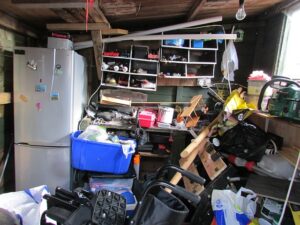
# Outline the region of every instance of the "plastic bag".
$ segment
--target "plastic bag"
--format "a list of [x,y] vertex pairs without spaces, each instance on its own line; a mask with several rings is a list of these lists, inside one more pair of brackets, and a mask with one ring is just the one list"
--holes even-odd
[[11,212],[16,215],[21,220],[23,225],[35,225],[40,224],[40,220],[42,213],[46,210],[47,206],[46,200],[41,197],[46,194],[50,194],[48,190],[47,186],[43,185],[22,191],[8,193],[0,195],[0,208],[3,208]]
[[221,70],[224,76],[227,80],[234,81],[234,72],[236,69],[237,71],[239,67],[238,64],[238,58],[236,50],[232,40],[230,40],[226,47],[226,48],[223,54],[221,65]]
[[[245,225],[249,224],[254,217],[256,210],[256,194],[252,191],[248,189],[242,188],[236,194],[230,190],[213,190],[212,197],[212,206],[214,213],[216,219],[217,225]],[[243,197],[244,193],[247,193],[246,197]]]
[[108,135],[106,131],[106,128],[101,126],[95,125],[89,125],[86,129],[86,130],[81,133],[78,137],[80,139],[94,141],[99,141],[97,142],[106,141],[108,139]]

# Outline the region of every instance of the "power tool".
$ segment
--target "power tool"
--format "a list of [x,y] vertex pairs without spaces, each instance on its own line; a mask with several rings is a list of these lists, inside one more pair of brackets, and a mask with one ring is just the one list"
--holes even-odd
[[268,87],[272,87],[274,91],[271,98],[268,103],[268,110],[270,114],[280,117],[300,122],[300,85],[295,81],[282,77],[278,77],[271,80],[264,85],[261,91],[258,102],[258,109],[261,110],[261,104],[264,97],[265,92]]

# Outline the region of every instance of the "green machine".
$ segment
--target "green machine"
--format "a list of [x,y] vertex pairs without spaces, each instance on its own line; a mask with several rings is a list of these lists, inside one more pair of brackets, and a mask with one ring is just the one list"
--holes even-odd
[[296,82],[287,78],[279,77],[281,78],[275,78],[266,83],[263,87],[260,94],[258,102],[258,109],[261,110],[261,104],[264,97],[265,92],[268,87],[273,87],[274,91],[272,96],[268,103],[268,110],[271,115],[273,115],[293,120],[300,122],[300,85]]

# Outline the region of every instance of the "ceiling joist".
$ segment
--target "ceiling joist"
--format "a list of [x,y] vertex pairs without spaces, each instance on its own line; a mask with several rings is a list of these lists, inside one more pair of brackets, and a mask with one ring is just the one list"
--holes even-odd
[[16,19],[0,11],[0,26],[5,28],[9,30],[15,31],[15,32],[19,33],[32,37],[37,38],[38,36],[35,30],[32,29],[32,28],[21,23]]
[[[63,30],[68,31],[82,31],[86,30],[86,24],[84,23],[55,23],[51,24],[47,24],[46,26],[48,30],[52,30],[59,31]],[[87,26],[88,30],[96,30],[109,29],[109,27],[106,23],[100,22],[102,23],[88,23]]]
[[12,0],[12,3],[19,7],[26,8],[85,8],[86,6],[86,0]]
[[208,0],[195,0],[195,2],[194,2],[192,7],[188,13],[188,19],[186,20],[190,21],[194,19],[199,13],[200,11],[203,7],[207,1]]

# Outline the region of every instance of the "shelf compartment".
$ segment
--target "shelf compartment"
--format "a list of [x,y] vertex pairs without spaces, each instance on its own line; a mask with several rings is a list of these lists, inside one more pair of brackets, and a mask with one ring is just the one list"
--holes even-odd
[[[102,83],[110,85],[117,86],[128,87],[129,85],[129,74],[110,73],[104,73]],[[116,83],[117,84],[111,84],[108,82],[112,79],[114,79]]]
[[161,61],[166,61],[181,62],[183,63],[188,61],[188,51],[186,49],[170,48],[162,48],[161,53]]
[[[168,76],[176,77],[184,77],[186,73],[186,65],[182,64],[178,65],[174,64],[168,64],[162,63],[160,66],[160,73],[161,73]],[[174,76],[174,74],[180,74],[180,76],[176,75]]]
[[[102,52],[119,52],[119,56],[118,57],[130,58],[131,56],[131,45],[128,45],[128,42],[114,42],[116,43],[112,43],[108,45],[105,45],[104,47],[104,51]],[[103,54],[103,57],[110,57],[108,56],[104,56]],[[112,55],[111,57],[113,57]]]
[[219,40],[203,40],[203,48],[198,48],[194,47],[194,42],[198,40],[191,40],[191,48],[195,49],[199,49],[199,50],[207,48],[209,49],[213,49],[218,50],[218,45],[217,41]]
[[198,50],[200,51],[190,51],[189,53],[190,55],[189,60],[190,58],[190,63],[199,63],[205,64],[216,63],[216,52],[214,51]]
[[[131,61],[131,65],[130,72],[132,73],[139,74],[157,74],[158,66],[157,68],[157,63],[152,63],[141,61]],[[141,72],[137,72],[140,70],[142,70]]]
[[[205,65],[187,65],[187,76],[189,78],[193,78],[197,77],[201,78],[205,77],[210,78],[214,76],[214,73],[215,65],[211,65],[207,64]],[[196,76],[188,76],[190,74],[194,74]]]
[[[140,89],[140,88],[148,90],[156,90],[156,77],[148,76],[142,76],[136,75],[138,76],[133,75],[132,74],[130,78],[130,82],[129,86],[132,88],[136,88]],[[143,84],[145,80],[146,80],[151,83],[152,83],[152,88],[144,87],[143,88]]]

